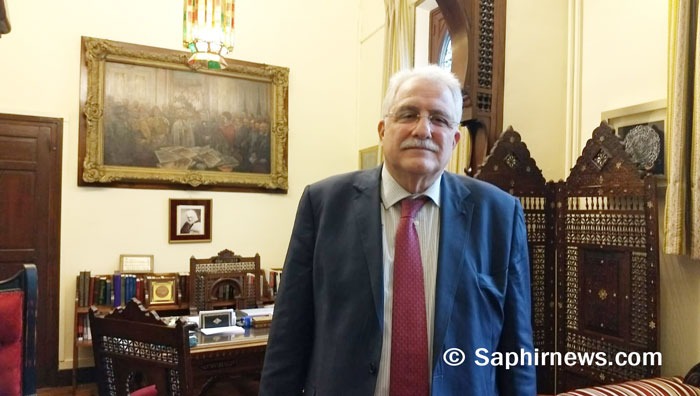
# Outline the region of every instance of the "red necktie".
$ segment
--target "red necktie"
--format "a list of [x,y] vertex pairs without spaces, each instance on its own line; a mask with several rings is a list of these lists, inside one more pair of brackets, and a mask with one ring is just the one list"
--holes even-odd
[[393,286],[392,330],[391,341],[390,396],[427,396],[429,392],[427,337],[424,280],[419,241],[413,218],[427,200],[424,196],[417,199],[405,198],[401,203],[401,216],[396,233],[394,259]]

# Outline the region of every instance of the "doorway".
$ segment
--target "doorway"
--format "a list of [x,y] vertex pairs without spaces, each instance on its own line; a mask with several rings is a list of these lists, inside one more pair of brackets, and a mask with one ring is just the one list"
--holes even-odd
[[39,299],[37,325],[37,338],[42,345],[36,349],[37,387],[56,385],[58,373],[58,341],[60,270],[60,209],[61,187],[62,119],[18,115],[0,114],[0,279],[4,279],[16,273],[24,263],[33,263],[37,266],[39,277]]

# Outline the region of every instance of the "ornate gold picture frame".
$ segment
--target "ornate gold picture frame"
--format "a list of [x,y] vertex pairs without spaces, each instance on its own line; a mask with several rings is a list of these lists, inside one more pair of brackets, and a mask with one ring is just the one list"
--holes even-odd
[[192,71],[185,63],[189,53],[93,38],[83,37],[81,67],[81,104],[78,183],[82,186],[141,188],[197,189],[212,190],[286,192],[288,188],[287,142],[288,138],[288,68],[231,60],[225,70]]
[[163,275],[158,275],[146,276],[146,285],[145,302],[147,306],[158,305],[171,305],[179,303],[179,293],[178,280],[179,278],[177,274],[165,274]]

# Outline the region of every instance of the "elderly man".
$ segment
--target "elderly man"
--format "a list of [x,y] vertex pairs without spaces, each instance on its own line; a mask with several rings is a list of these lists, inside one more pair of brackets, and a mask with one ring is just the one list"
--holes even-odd
[[535,395],[535,368],[519,361],[507,369],[504,361],[490,356],[532,355],[528,253],[523,213],[518,200],[490,185],[443,171],[460,137],[458,129],[462,107],[461,87],[454,75],[433,65],[401,72],[392,77],[383,104],[383,119],[377,124],[384,154],[384,164],[376,169],[335,176],[306,187],[301,198],[284,267],[261,380],[261,395],[429,395]]
[[203,234],[203,229],[202,224],[195,210],[189,208],[185,213],[185,221],[182,225],[180,229],[180,234]]

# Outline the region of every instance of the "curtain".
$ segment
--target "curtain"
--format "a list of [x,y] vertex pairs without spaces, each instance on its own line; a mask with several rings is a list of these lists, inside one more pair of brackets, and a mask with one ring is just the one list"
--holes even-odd
[[413,67],[415,36],[415,6],[416,0],[385,0],[385,29],[384,52],[384,69],[382,94],[386,91],[390,77],[396,72],[402,69]]
[[669,0],[669,33],[668,96],[666,138],[668,146],[667,153],[667,183],[664,232],[664,252],[668,254],[687,254],[694,259],[700,259],[700,93],[700,72],[698,43],[698,0]]
[[471,139],[468,127],[460,126],[459,129],[461,135],[461,139],[458,143],[446,168],[449,171],[455,173],[465,175],[465,169],[469,166],[471,154]]

